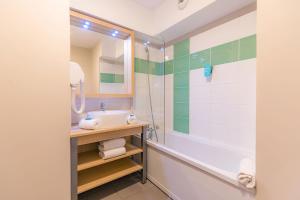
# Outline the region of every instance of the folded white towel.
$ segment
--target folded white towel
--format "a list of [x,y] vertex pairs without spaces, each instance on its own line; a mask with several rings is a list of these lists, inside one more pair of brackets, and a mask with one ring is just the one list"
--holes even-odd
[[125,147],[121,147],[117,148],[109,150],[104,151],[100,151],[99,154],[102,159],[107,159],[119,156],[126,153],[126,151]]
[[86,129],[91,130],[98,129],[100,125],[100,120],[98,119],[81,119],[79,123],[79,127],[82,129]]
[[238,178],[239,183],[243,185],[247,188],[250,189],[255,188],[256,184],[255,175],[255,166],[253,161],[249,158],[243,158],[240,163],[240,167],[239,171]]
[[104,151],[113,149],[121,147],[124,147],[126,142],[127,141],[123,138],[117,138],[119,139],[114,139],[100,142],[98,148],[100,151]]

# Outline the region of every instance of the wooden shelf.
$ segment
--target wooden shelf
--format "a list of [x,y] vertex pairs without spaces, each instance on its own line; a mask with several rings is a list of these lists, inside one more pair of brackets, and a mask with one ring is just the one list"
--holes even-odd
[[118,65],[122,67],[125,67],[123,66],[124,64],[124,54],[122,55],[118,57],[100,56],[102,57],[100,57],[100,61],[101,61],[105,63],[114,64]]
[[81,152],[78,156],[78,160],[77,171],[81,171],[90,168],[117,160],[124,158],[143,152],[143,150],[142,149],[130,144],[126,144],[125,149],[126,147],[126,154],[121,155],[113,158],[107,159],[104,160],[99,157],[99,153],[98,149],[82,153]]
[[[139,121],[135,124],[123,125],[113,127],[96,129],[94,130],[89,130],[81,129],[78,127],[73,127],[70,133],[70,137],[73,138],[78,137],[78,138],[86,136],[98,134],[103,133],[107,133],[115,131],[120,131],[127,130],[136,128],[140,128],[141,131],[142,130],[143,125],[144,126],[148,126],[148,124],[147,122]],[[133,135],[135,134],[130,134]],[[94,142],[89,142],[92,143]],[[133,130],[129,130],[131,131]],[[140,130],[140,134],[141,132]],[[121,135],[120,137],[122,137]]]
[[128,158],[124,158],[124,159],[117,160],[113,162],[105,163],[107,164],[102,165],[78,172],[78,182],[77,193],[79,194],[86,191],[99,186],[117,179],[135,172],[141,170],[143,167],[135,162]]

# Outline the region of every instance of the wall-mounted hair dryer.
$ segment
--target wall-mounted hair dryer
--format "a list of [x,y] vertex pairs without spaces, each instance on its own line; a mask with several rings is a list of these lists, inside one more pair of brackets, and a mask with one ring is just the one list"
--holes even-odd
[[[75,113],[80,114],[84,111],[85,107],[85,103],[84,88],[83,83],[84,85],[84,74],[79,64],[70,61],[70,81],[71,91],[72,105],[72,109]],[[79,110],[77,109],[76,102],[76,91],[77,87],[80,87],[80,98],[81,100],[80,105],[81,103]]]

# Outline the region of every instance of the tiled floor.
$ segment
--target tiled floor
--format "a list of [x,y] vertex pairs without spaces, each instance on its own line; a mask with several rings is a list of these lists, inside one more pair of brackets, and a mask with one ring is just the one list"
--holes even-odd
[[79,195],[79,200],[171,200],[170,198],[148,180],[146,184],[141,184],[140,180],[136,174],[135,175],[131,175],[112,182],[86,192]]

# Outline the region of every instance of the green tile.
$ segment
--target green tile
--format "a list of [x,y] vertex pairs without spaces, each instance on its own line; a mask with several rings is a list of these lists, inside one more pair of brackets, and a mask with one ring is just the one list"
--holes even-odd
[[148,67],[147,69],[148,64],[147,66],[147,61],[143,59],[135,58],[135,72],[140,73],[148,73]]
[[216,65],[233,62],[238,60],[238,40],[231,42],[220,45],[212,48],[211,51],[211,59],[212,65]]
[[184,56],[179,58],[174,59],[174,73],[182,72],[187,71],[189,71],[189,55],[186,55],[188,56]]
[[178,88],[174,88],[174,102],[177,103],[188,103],[189,101],[189,88],[187,87],[182,87]]
[[174,103],[174,115],[176,119],[176,116],[179,116],[185,118],[189,118],[189,104],[187,103]]
[[135,63],[134,70],[135,72],[139,72],[140,70],[140,64],[141,66],[140,61],[138,58],[135,58],[135,62],[134,65]]
[[[173,62],[174,84],[174,122],[174,130],[184,133],[189,133],[189,70],[190,60],[189,49],[190,43],[189,39],[180,42],[174,45],[174,58]],[[172,66],[169,62],[168,67]],[[170,73],[171,70],[167,71]]]
[[253,36],[250,36],[240,39],[240,56],[239,60],[242,60],[254,58],[256,57],[256,35],[251,35]]
[[164,75],[164,67],[163,63],[155,63],[155,66],[154,75]]
[[100,81],[103,83],[113,83],[114,81],[114,74],[106,73],[100,73]]
[[147,60],[136,58],[135,59],[135,72],[138,73],[142,73],[147,74],[149,73],[155,75],[163,75],[164,73],[163,64],[161,63],[150,61],[148,64]]
[[208,50],[205,50],[191,54],[190,57],[190,69],[194,69],[203,68],[205,64],[210,64],[210,49],[206,49]]
[[189,118],[185,118],[180,116],[174,118],[173,128],[174,130],[182,133],[187,133],[188,135],[189,131]]
[[174,75],[174,86],[175,88],[182,87],[188,87],[189,85],[189,70],[188,72],[176,73]]
[[114,82],[117,83],[124,83],[124,75],[120,74],[115,74],[114,77]]
[[175,44],[174,47],[174,58],[180,58],[178,57],[189,55],[190,41],[191,40],[188,39],[184,40]]
[[165,73],[164,71],[165,75],[166,75],[174,73],[173,72],[173,60],[168,60],[170,61],[166,61],[165,64]]
[[156,67],[155,62],[149,61],[149,64],[146,60],[146,73],[153,74],[153,76],[156,72]]

